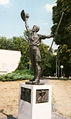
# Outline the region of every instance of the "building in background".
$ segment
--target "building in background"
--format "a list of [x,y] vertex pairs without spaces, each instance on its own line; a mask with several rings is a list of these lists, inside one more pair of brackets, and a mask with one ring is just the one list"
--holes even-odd
[[19,64],[21,56],[21,52],[19,51],[5,50],[0,49],[0,74],[5,74],[10,73],[16,70]]

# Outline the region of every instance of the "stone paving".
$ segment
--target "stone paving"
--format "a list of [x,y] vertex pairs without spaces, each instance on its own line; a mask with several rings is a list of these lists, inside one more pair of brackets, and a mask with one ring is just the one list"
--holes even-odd
[[[71,119],[71,118],[70,118],[63,116],[60,115],[54,112],[52,114],[52,119]],[[18,119],[16,117],[10,116],[9,115],[5,118],[0,118],[1,119]]]
[[71,119],[71,118],[66,117],[61,115],[57,113],[56,114],[56,110],[54,104],[52,104],[52,119]]
[[[54,110],[53,108],[52,117],[51,119],[71,119],[71,118],[70,118],[60,115],[55,112],[55,108]],[[11,116],[13,115],[7,115],[7,117],[5,118],[0,118],[1,119],[19,119],[16,117]]]
[[71,119],[71,118],[70,118],[63,116],[60,115],[55,112],[53,112],[52,115],[52,119]]

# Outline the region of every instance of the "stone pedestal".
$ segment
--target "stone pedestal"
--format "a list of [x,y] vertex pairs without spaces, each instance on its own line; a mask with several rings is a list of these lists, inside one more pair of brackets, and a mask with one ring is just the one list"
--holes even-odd
[[19,110],[18,119],[51,119],[51,86],[49,85],[34,85],[24,84],[20,84],[20,90],[19,105]]

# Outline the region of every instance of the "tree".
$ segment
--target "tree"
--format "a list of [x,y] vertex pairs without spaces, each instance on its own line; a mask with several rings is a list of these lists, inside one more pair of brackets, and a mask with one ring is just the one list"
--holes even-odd
[[42,75],[46,76],[50,76],[48,75],[53,76],[55,72],[55,55],[52,54],[54,53],[50,53],[48,49],[49,47],[47,45],[41,44],[40,47],[41,59],[41,63]]
[[29,67],[29,47],[27,39],[26,41],[24,37],[13,37],[12,40],[14,45],[13,46],[13,50],[16,50],[21,51],[21,58],[18,68],[19,70],[24,69]]
[[58,50],[58,58],[60,65],[64,65],[64,72],[68,78],[69,75],[71,75],[71,69],[70,71],[71,65],[71,14],[70,16],[71,12],[71,0],[57,0],[57,5],[53,7],[53,24],[54,24],[52,28],[52,33],[54,33],[57,26],[62,13],[63,11],[64,13],[64,14],[61,24],[59,28],[58,33],[55,39],[54,40],[57,45],[59,45]]
[[1,37],[0,40],[0,49],[4,49],[13,50],[14,45],[12,39],[8,39],[5,37]]

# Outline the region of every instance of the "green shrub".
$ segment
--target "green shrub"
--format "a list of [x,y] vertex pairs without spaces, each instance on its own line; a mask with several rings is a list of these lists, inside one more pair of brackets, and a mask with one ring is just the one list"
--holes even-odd
[[26,70],[16,70],[15,72],[9,73],[5,75],[0,75],[0,81],[10,81],[23,80],[27,80],[28,78],[28,80],[33,78],[32,72],[30,70],[24,69]]

